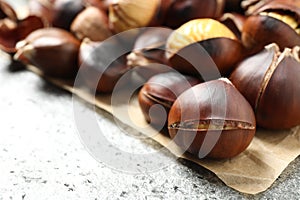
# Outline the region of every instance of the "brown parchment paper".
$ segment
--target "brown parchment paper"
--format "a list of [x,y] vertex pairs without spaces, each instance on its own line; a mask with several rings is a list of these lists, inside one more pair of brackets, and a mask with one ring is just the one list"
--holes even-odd
[[[255,137],[247,150],[236,157],[232,159],[219,161],[206,159],[202,160],[196,158],[188,154],[181,155],[179,148],[166,136],[162,134],[152,134],[158,131],[151,128],[140,131],[167,148],[172,153],[177,156],[194,162],[204,167],[213,172],[228,186],[240,192],[251,194],[256,194],[267,190],[287,166],[291,162],[300,155],[300,125],[290,130],[284,131],[268,131],[259,129],[257,132]],[[124,110],[124,111],[128,110],[127,105],[117,105],[113,108],[111,105],[111,95],[99,95],[95,97],[82,89],[73,87],[73,83],[62,80],[46,77],[42,75],[39,70],[32,66],[28,66],[28,69],[41,76],[53,84],[74,94],[86,101],[112,114],[114,113],[114,109]],[[114,116],[126,125],[132,126],[132,123],[138,124],[142,126],[147,124],[143,118],[141,111],[138,105],[137,98],[133,98],[129,106],[129,112],[134,113],[129,120],[122,115]]]

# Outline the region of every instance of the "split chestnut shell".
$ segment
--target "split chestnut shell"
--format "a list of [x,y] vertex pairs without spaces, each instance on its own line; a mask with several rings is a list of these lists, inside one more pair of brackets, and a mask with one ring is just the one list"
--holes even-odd
[[171,66],[182,73],[199,76],[199,71],[203,79],[208,80],[220,78],[220,75],[225,76],[229,74],[233,69],[234,65],[243,58],[243,46],[232,31],[224,25],[213,19],[204,18],[190,21],[183,25],[172,33],[168,39],[166,46],[167,56]]
[[300,78],[300,60],[299,58],[300,48],[296,47],[292,49],[287,48],[282,52],[280,52],[278,46],[274,44],[266,46],[264,50],[257,54],[252,56],[240,63],[236,69],[232,74],[230,79],[237,88],[246,98],[254,109],[258,125],[265,128],[274,129],[285,129],[293,127],[300,124],[300,105],[299,101],[300,97],[300,86],[299,82]]
[[250,105],[247,101],[232,84],[228,79],[219,79],[217,80],[209,81],[195,86],[180,95],[171,108],[168,120],[168,127],[170,136],[175,142],[179,146],[183,149],[201,158],[205,157],[216,158],[230,158],[235,156],[244,151],[248,146],[252,140],[255,134],[256,126],[255,117],[252,109]]

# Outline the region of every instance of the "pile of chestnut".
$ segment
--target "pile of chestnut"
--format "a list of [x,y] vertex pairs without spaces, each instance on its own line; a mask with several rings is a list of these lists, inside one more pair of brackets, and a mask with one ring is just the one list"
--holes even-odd
[[[138,99],[146,121],[155,128],[162,127],[167,128],[170,136],[178,146],[200,158],[231,158],[241,153],[249,146],[256,132],[256,126],[268,129],[290,129],[300,124],[300,85],[297,81],[300,77],[300,0],[89,0],[30,0],[28,6],[28,15],[21,17],[5,0],[0,0],[0,48],[11,55],[14,60],[35,66],[48,76],[69,80],[74,80],[79,69],[86,73],[84,84],[100,93],[111,93],[117,83],[124,74],[133,69],[144,79],[145,83],[139,92]],[[96,48],[105,42],[107,55],[114,54],[124,47],[130,48],[130,52],[120,56],[106,66],[107,62],[102,50]],[[152,109],[154,105],[160,105],[168,114],[167,121],[158,110]],[[161,27],[152,29],[136,29],[143,27]]]

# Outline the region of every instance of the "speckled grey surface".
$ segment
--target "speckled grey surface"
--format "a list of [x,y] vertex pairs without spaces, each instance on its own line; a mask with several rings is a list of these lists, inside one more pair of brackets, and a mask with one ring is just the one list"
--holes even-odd
[[[81,142],[77,132],[73,117],[72,96],[46,82],[31,72],[25,71],[14,71],[6,54],[0,53],[0,163],[0,199],[84,199],[88,200],[103,199],[300,199],[300,157],[291,163],[270,189],[263,193],[254,196],[242,194],[224,185],[214,174],[203,168],[185,160],[178,160],[170,166],[154,172],[137,174],[133,175],[115,170],[103,163],[97,162],[87,151]],[[114,124],[113,118],[108,114],[99,110],[97,116],[100,126],[120,145],[135,150],[144,150],[160,148],[158,144],[148,139],[136,141],[129,135],[125,136]],[[93,112],[91,106],[82,102],[82,112]],[[167,153],[160,155],[166,159],[171,159],[172,155]],[[139,134],[129,129],[134,135]]]

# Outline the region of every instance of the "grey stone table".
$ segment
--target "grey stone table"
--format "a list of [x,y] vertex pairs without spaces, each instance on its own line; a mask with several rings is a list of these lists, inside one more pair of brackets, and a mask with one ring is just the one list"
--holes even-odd
[[[226,186],[212,173],[205,169],[190,162],[180,159],[173,162],[168,166],[152,172],[143,172],[132,174],[120,171],[102,162],[96,161],[83,145],[77,132],[73,111],[72,95],[53,86],[31,72],[24,70],[18,70],[17,66],[11,64],[9,56],[0,51],[0,170],[0,199],[84,199],[88,200],[103,199],[300,199],[300,157],[291,163],[269,190],[255,196],[242,194]],[[157,143],[145,138],[141,140],[137,139],[132,135],[139,135],[134,130],[124,127],[131,135],[126,135],[116,126],[113,118],[109,114],[97,109],[97,120],[110,139],[122,148],[133,151],[150,151],[161,147]],[[79,102],[82,114],[94,112],[91,106],[83,102]],[[160,152],[162,159],[173,159],[171,154]],[[123,165],[128,165],[130,160]]]

